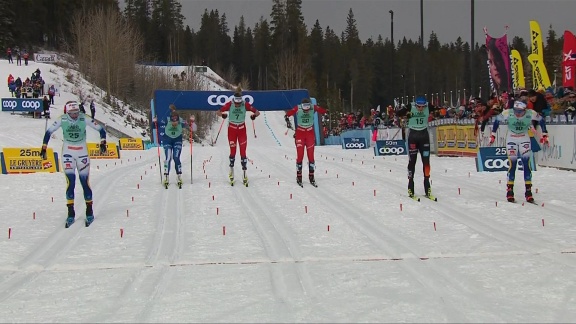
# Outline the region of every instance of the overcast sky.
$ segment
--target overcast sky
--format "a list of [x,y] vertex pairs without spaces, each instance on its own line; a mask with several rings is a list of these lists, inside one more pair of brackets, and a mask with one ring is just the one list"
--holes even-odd
[[[394,38],[395,42],[405,37],[417,40],[420,35],[420,0],[302,0],[302,9],[306,25],[310,31],[317,18],[324,31],[327,25],[339,35],[344,30],[349,9],[352,8],[362,42],[371,36],[375,40],[379,34],[386,38],[390,37],[390,10],[394,10]],[[490,36],[499,37],[505,32],[505,26],[509,25],[508,36],[518,36],[528,39],[529,33],[529,20],[537,20],[546,35],[550,24],[560,37],[566,29],[576,33],[576,0],[475,0],[475,41],[481,43],[484,39],[483,27],[487,26]],[[441,43],[448,43],[460,36],[466,41],[470,41],[470,28],[471,0],[424,0],[424,38],[426,43],[432,31],[436,32]],[[220,14],[226,14],[229,27],[233,32],[233,27],[238,25],[240,17],[244,16],[247,26],[253,28],[261,16],[270,21],[270,14],[273,0],[179,0],[182,5],[182,13],[186,18],[185,23],[198,32],[201,16],[205,10],[217,9]]]

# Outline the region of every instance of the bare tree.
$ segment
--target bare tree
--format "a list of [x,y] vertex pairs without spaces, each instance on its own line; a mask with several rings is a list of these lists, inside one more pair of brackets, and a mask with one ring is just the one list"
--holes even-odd
[[303,87],[305,83],[307,69],[308,65],[304,59],[290,51],[285,51],[278,56],[275,63],[276,71],[276,82],[279,89],[294,89]]

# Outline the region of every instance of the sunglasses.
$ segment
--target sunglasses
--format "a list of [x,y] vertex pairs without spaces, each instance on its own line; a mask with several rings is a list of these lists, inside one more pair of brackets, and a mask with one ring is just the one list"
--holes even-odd
[[234,97],[233,100],[234,103],[242,103],[243,100],[242,97]]
[[171,116],[170,119],[171,117],[171,121],[178,121],[179,120],[179,116]]
[[570,96],[567,98],[572,99],[576,99],[576,96]]

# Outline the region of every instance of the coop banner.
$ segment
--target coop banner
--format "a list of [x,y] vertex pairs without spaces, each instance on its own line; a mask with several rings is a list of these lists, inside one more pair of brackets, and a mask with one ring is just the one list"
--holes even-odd
[[31,112],[38,111],[39,112],[43,110],[43,104],[42,99],[36,98],[2,98],[2,111],[10,111],[27,112]]
[[122,150],[144,150],[145,148],[144,144],[143,139],[139,138],[120,138],[119,141],[119,149]]
[[100,152],[100,144],[98,143],[87,143],[88,153],[90,158],[97,159],[119,159],[120,157],[119,149],[117,145],[113,143],[107,143],[106,146],[107,150],[106,153],[102,154]]
[[0,158],[2,173],[5,174],[31,173],[38,172],[59,172],[59,164],[57,155],[52,148],[47,148],[46,152],[47,154],[47,159],[43,160],[40,155],[40,147],[36,148],[3,148]]
[[[507,155],[507,149],[504,147],[483,147],[478,150],[476,161],[477,172],[495,172],[508,171],[510,166],[510,161]],[[532,152],[531,157],[529,161],[531,170],[536,172],[536,166]],[[524,166],[521,159],[518,159],[518,164],[517,166],[518,170],[523,170]]]

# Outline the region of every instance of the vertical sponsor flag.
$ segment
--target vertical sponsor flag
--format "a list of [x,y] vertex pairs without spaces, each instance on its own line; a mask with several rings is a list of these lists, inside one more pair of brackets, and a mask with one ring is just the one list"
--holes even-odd
[[542,35],[540,27],[537,21],[533,20],[529,22],[530,26],[531,42],[531,53],[528,58],[533,68],[532,70],[532,74],[534,86],[533,87],[537,89],[541,88],[545,89],[551,86],[551,85],[546,68],[544,64],[543,51],[543,46]]
[[576,88],[576,79],[574,74],[576,71],[576,36],[570,31],[566,30],[564,33],[563,56],[562,64],[563,80],[563,87],[569,87]]
[[513,87],[514,89],[525,88],[525,83],[523,67],[521,55],[518,51],[513,49],[510,55],[511,59]]
[[[507,39],[507,34],[499,38],[495,38],[490,36],[487,31],[486,26],[484,30],[486,38],[486,46],[488,57],[487,63],[488,67],[491,89],[493,93],[500,93],[511,90],[512,85],[510,54]],[[508,28],[506,25],[506,32]]]

